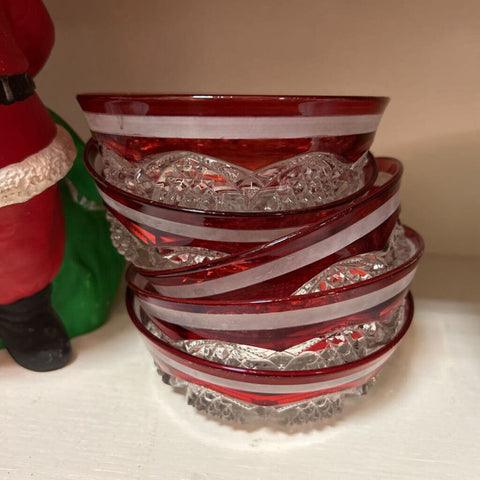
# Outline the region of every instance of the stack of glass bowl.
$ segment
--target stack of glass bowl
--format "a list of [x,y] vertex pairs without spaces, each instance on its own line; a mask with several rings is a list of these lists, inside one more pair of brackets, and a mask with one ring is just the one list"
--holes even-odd
[[127,309],[166,383],[185,392],[189,402],[199,410],[219,418],[239,422],[262,421],[295,424],[315,421],[340,411],[345,397],[365,393],[410,326],[414,305],[408,289],[423,250],[422,237],[399,222],[401,163],[393,158],[375,158],[369,150],[388,99],[379,97],[152,95],[85,95],[77,96],[93,136],[86,148],[85,160],[108,209],[114,246],[131,262],[127,272]]

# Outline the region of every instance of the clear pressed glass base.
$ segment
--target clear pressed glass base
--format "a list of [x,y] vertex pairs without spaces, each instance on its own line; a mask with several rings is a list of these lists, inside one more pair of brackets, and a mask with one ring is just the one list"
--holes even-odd
[[192,406],[199,412],[222,421],[240,424],[263,423],[283,425],[302,425],[328,419],[342,412],[346,399],[366,394],[375,382],[375,376],[361,386],[342,391],[283,405],[265,406],[251,404],[228,396],[205,387],[182,380],[167,374],[157,367],[157,371],[164,382],[180,392],[185,394],[188,404]]

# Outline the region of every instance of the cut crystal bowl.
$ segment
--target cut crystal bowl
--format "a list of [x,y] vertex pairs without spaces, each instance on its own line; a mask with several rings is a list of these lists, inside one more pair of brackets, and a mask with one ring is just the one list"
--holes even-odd
[[[345,397],[365,393],[410,326],[413,313],[413,302],[410,295],[406,296],[391,315],[386,327],[387,336],[374,338],[378,329],[375,323],[361,324],[354,328],[343,330],[317,341],[317,350],[313,349],[305,356],[316,357],[310,363],[301,355],[297,355],[297,363],[291,361],[288,368],[272,368],[272,357],[262,363],[254,359],[265,352],[241,351],[237,354],[250,359],[237,362],[213,355],[206,347],[201,351],[193,347],[192,352],[166,338],[163,333],[158,331],[147,313],[131,292],[127,297],[127,307],[132,320],[146,344],[165,383],[182,390],[186,393],[189,403],[199,410],[220,419],[242,423],[260,420],[288,424],[301,424],[319,420],[340,412]],[[273,362],[281,362],[278,357]]]
[[267,295],[258,287],[257,299],[233,299],[226,295],[221,295],[216,298],[175,298],[153,293],[151,288],[138,288],[138,281],[132,281],[135,275],[135,269],[129,269],[127,280],[139,305],[149,316],[149,321],[168,338],[175,342],[187,340],[216,340],[274,350],[282,351],[332,332],[355,325],[387,321],[405,297],[423,251],[423,240],[417,233],[407,227],[397,225],[391,236],[386,248],[382,251],[372,252],[343,260],[314,275],[295,291],[291,291],[288,296]]
[[[402,168],[399,161],[392,159],[379,159],[379,176],[375,185],[362,197],[328,218],[241,253],[210,258],[204,250],[197,251],[199,261],[195,261],[195,256],[177,255],[163,256],[162,269],[131,268],[127,276],[132,285],[171,297],[189,298],[222,296],[222,298],[255,299],[267,296],[283,297],[289,295],[318,273],[336,262],[367,252],[383,249],[396,222],[400,203],[399,191]],[[154,252],[147,256],[145,250],[137,250],[138,244],[130,245],[125,241],[123,251],[128,253],[127,257],[145,265],[155,257]],[[231,239],[239,238],[238,234]],[[118,245],[119,241],[113,240]]]
[[221,160],[253,171],[299,155],[315,153],[331,154],[345,163],[354,163],[368,151],[389,99],[383,97],[299,96],[187,95],[82,94],[77,96],[94,139],[102,146],[129,163],[140,162],[153,155],[177,152],[186,152]]
[[[165,257],[178,258],[186,254],[196,264],[195,252],[209,260],[234,253],[242,252],[292,233],[302,227],[322,221],[343,210],[353,201],[363,196],[374,184],[378,172],[375,158],[368,152],[360,161],[364,185],[354,193],[340,199],[316,206],[309,206],[309,196],[315,185],[318,191],[323,186],[310,175],[309,193],[299,190],[294,194],[305,200],[292,209],[271,211],[267,207],[270,200],[281,203],[284,199],[290,207],[288,185],[279,185],[273,197],[263,197],[259,188],[254,189],[257,194],[245,198],[259,201],[263,211],[246,212],[242,211],[217,211],[201,209],[207,204],[201,202],[208,189],[202,187],[191,197],[179,187],[175,192],[176,199],[184,199],[190,206],[171,205],[147,199],[124,188],[120,188],[114,178],[130,178],[130,164],[115,167],[117,174],[108,180],[105,175],[105,158],[99,154],[98,144],[91,140],[85,148],[85,162],[111,215],[112,225],[112,237],[118,249],[139,267],[162,268],[161,259]],[[234,198],[238,194],[226,187],[220,192],[211,194],[216,198],[228,198],[232,201],[231,210],[241,206]],[[296,185],[306,185],[305,171],[302,178]],[[289,179],[294,182],[299,179],[294,175]],[[270,195],[273,190],[269,187],[265,191]],[[283,198],[278,189],[287,194]]]

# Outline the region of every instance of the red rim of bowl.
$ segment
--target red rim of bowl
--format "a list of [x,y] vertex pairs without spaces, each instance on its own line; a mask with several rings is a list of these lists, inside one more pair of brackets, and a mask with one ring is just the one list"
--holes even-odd
[[404,226],[407,237],[415,244],[416,249],[413,255],[403,264],[391,270],[369,279],[359,282],[341,287],[335,288],[322,292],[311,293],[302,295],[291,295],[286,297],[275,299],[261,299],[250,301],[246,299],[224,300],[204,298],[181,298],[169,297],[156,293],[143,290],[131,282],[132,272],[135,273],[135,268],[131,264],[127,271],[126,276],[128,287],[141,295],[172,303],[181,304],[215,306],[246,305],[255,305],[269,303],[289,303],[293,301],[297,302],[302,299],[306,300],[326,296],[333,296],[351,290],[355,289],[360,286],[365,287],[377,282],[381,282],[385,279],[392,276],[400,275],[403,271],[407,270],[419,261],[424,251],[424,242],[422,237],[414,230],[406,226]]
[[258,370],[229,366],[213,362],[190,355],[175,348],[162,341],[150,332],[148,330],[137,317],[133,309],[133,292],[127,289],[126,300],[126,304],[128,312],[132,321],[139,332],[152,343],[162,349],[166,350],[171,354],[191,363],[196,363],[207,368],[232,372],[244,375],[251,375],[265,377],[292,377],[299,378],[332,374],[346,370],[359,367],[380,357],[399,343],[408,330],[412,322],[414,310],[414,304],[411,292],[408,292],[406,299],[406,315],[405,322],[398,334],[389,342],[378,350],[358,360],[341,365],[311,370],[284,371]]
[[390,97],[376,96],[298,95],[243,95],[221,94],[169,94],[86,93],[77,95],[77,99],[83,111],[95,113],[110,113],[111,108],[126,114],[130,104],[137,102],[143,102],[149,105],[150,109],[144,115],[163,115],[256,116],[277,116],[281,115],[296,116],[351,115],[377,113],[382,114],[390,101]]
[[246,218],[273,217],[278,216],[306,214],[319,211],[325,211],[347,205],[352,202],[361,197],[372,187],[376,180],[378,175],[378,167],[376,159],[370,152],[367,152],[369,163],[363,169],[370,169],[370,175],[362,188],[348,196],[330,203],[310,208],[270,212],[231,212],[195,209],[166,204],[146,199],[125,191],[109,183],[97,173],[91,162],[94,160],[89,156],[99,155],[98,143],[95,139],[90,138],[85,146],[84,153],[84,163],[89,173],[93,178],[96,184],[103,190],[107,192],[111,191],[117,197],[123,197],[134,202],[173,211],[178,211],[191,214],[198,214],[216,217]]

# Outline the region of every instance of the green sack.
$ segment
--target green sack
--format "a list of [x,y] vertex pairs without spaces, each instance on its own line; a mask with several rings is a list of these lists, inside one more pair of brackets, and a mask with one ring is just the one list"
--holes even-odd
[[88,173],[83,162],[84,143],[74,131],[56,113],[50,112],[55,122],[63,126],[71,135],[77,148],[77,155],[72,168],[66,177],[59,184],[65,220],[66,234],[65,254],[61,269],[53,282],[52,304],[64,323],[70,337],[81,335],[101,326],[107,319],[112,302],[117,292],[124,268],[124,259],[120,256],[111,243],[108,223],[105,217],[105,210],[93,180]]
[[[53,112],[50,112],[56,123],[61,125],[71,134],[77,149],[77,154],[72,168],[65,178],[61,180],[59,184],[65,220],[66,240],[64,258],[60,271],[53,281],[52,304],[64,323],[70,337],[81,335],[99,327],[107,320],[110,308],[117,291],[123,273],[124,261],[111,244],[108,223],[105,217],[105,210],[95,185],[83,163],[83,153],[85,144],[66,122]],[[0,348],[4,345],[0,341]]]

